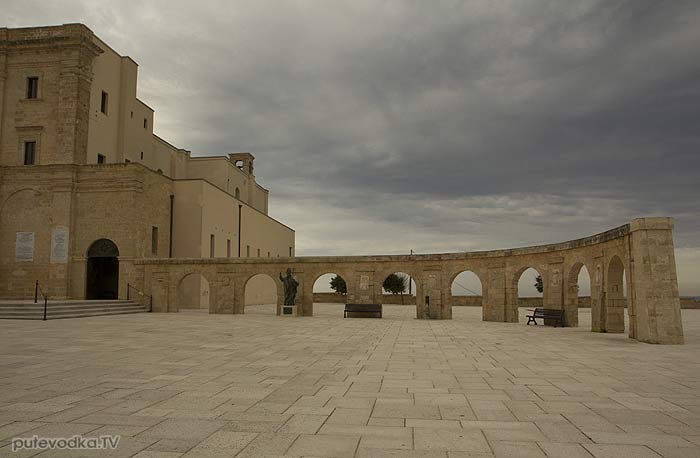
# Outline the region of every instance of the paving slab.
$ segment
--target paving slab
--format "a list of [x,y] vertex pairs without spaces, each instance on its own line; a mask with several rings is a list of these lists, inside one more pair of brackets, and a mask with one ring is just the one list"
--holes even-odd
[[7,456],[11,438],[37,434],[45,436],[117,434],[123,437],[118,450],[78,453],[39,451],[15,456],[151,458],[198,457],[342,457],[470,458],[477,457],[666,458],[700,457],[700,310],[683,310],[686,346],[658,346],[639,343],[622,334],[590,333],[590,310],[580,309],[580,327],[559,329],[482,321],[480,307],[454,307],[452,321],[416,321],[414,307],[387,305],[380,319],[352,320],[342,318],[342,304],[316,304],[314,317],[282,318],[273,315],[274,306],[248,306],[246,315],[211,315],[203,313],[138,314],[45,322],[0,321],[0,457]]

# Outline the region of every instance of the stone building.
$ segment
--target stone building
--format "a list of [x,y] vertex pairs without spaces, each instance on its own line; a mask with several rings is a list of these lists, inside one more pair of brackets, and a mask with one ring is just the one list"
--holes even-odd
[[[295,242],[294,230],[268,216],[268,191],[256,182],[253,156],[248,153],[232,153],[227,156],[196,157],[153,134],[154,111],[137,98],[137,64],[129,57],[119,55],[83,24],[70,24],[48,27],[0,29],[0,298],[31,298],[36,280],[54,298],[126,298],[127,283],[134,283],[134,260],[145,258],[260,257],[293,256]],[[196,279],[187,287],[194,292],[193,305],[198,305],[196,296],[206,297],[206,287]],[[275,302],[261,293],[253,298],[260,302]]]

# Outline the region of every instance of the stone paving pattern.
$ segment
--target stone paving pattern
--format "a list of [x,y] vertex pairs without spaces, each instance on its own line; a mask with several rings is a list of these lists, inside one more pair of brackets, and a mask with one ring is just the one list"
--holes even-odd
[[[527,327],[525,323],[480,322],[481,308],[455,307],[453,320],[433,321],[414,320],[415,307],[385,306],[385,319],[342,319],[342,304],[316,305],[315,317],[283,318],[272,316],[274,306],[248,307],[245,315],[228,316],[194,312],[144,314],[49,321],[0,321],[0,457],[135,457],[139,458],[220,457],[440,457],[595,458],[700,457],[700,311],[684,310],[685,346],[655,346],[631,340],[624,335],[590,333],[590,312],[580,310],[581,328]],[[11,453],[10,439],[35,435],[44,437],[122,435],[117,450],[94,452],[27,451]]]

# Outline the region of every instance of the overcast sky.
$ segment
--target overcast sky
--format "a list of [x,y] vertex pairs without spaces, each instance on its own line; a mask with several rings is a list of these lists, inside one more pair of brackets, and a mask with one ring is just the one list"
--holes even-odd
[[676,220],[675,242],[681,295],[700,295],[700,2],[695,0],[565,1],[278,1],[93,1],[2,0],[0,23],[11,27],[83,22],[120,53],[131,56],[139,65],[139,97],[156,110],[155,133],[198,156],[248,150],[255,155],[257,180],[271,191],[270,214],[296,230],[298,255],[433,252],[491,249],[562,241],[603,231],[642,216],[673,216]]

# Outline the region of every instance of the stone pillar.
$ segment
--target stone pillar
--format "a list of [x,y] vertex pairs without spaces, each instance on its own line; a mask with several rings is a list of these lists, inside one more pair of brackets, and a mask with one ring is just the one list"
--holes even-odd
[[148,289],[146,293],[151,295],[153,299],[153,307],[152,312],[168,312],[170,299],[169,274],[166,272],[162,272],[150,273],[151,268],[147,268],[145,277],[146,279],[146,285],[148,285]]
[[569,277],[569,275],[564,275],[562,280],[566,283],[562,285],[564,296],[564,301],[565,321],[564,326],[569,327],[578,327],[578,317],[579,297],[578,299],[579,287],[578,282]]
[[[236,277],[234,281],[233,302],[233,314],[244,314],[245,304],[245,283],[246,279],[242,277]],[[217,313],[211,309],[212,302],[210,301],[210,313]]]
[[210,300],[209,307],[210,313],[221,314],[233,314],[235,309],[235,282],[232,274],[224,272],[217,272],[210,282]]
[[635,331],[637,340],[650,343],[665,344],[683,344],[684,342],[672,232],[674,221],[670,218],[645,218],[633,220],[630,224],[630,250],[632,263],[630,279],[630,289],[635,311]]
[[[51,187],[49,193],[51,199],[49,213],[49,242],[48,290],[52,292],[52,297],[58,299],[68,299],[71,294],[71,271],[70,266],[73,240],[75,235],[72,231],[71,216],[73,209],[73,202],[74,192],[73,183],[75,178],[72,170],[54,178],[55,182]],[[126,284],[128,277],[120,275],[119,298],[126,299]],[[60,257],[60,242],[64,235],[67,239],[65,245],[65,257]]]
[[593,270],[590,274],[591,278],[591,332],[605,332],[605,320],[603,278],[604,269],[603,268],[604,260],[602,251],[598,251],[594,257]]
[[[4,115],[5,99],[4,101],[5,93],[5,87],[7,75],[6,67],[7,63],[7,56],[6,49],[2,48],[4,49],[0,49],[0,120],[6,119]],[[0,39],[7,40],[7,29],[0,31]],[[2,145],[3,133],[3,124],[4,123],[0,122],[0,145]],[[0,158],[0,165],[11,165],[7,163],[2,163]]]
[[92,64],[95,57],[103,51],[92,42],[92,34],[84,30],[79,38],[72,43],[61,46],[60,63],[60,70],[58,83],[59,91],[59,103],[56,115],[60,121],[58,137],[59,141],[53,158],[49,158],[44,155],[40,163],[66,163],[85,164],[87,160],[88,128],[89,120],[90,91],[93,77]]
[[[486,288],[482,284],[482,320],[486,321],[503,322],[507,321],[505,312],[508,307],[508,303],[513,300],[511,288],[507,288],[505,264],[489,266],[483,282],[487,283]],[[517,312],[517,287],[515,293],[515,308]],[[517,323],[517,313],[515,320]]]
[[449,277],[444,270],[441,273],[442,284],[441,288],[442,294],[442,319],[452,319],[452,310],[453,304],[451,283]]
[[610,333],[623,333],[625,328],[625,301],[623,287],[624,283],[623,279],[626,271],[625,267],[619,256],[613,256],[610,258],[606,259],[603,281],[604,287],[603,303],[604,317],[604,326],[603,331]]
[[443,314],[443,296],[442,273],[440,269],[431,269],[422,272],[420,278],[420,286],[417,282],[416,301],[416,311],[417,319],[424,319],[426,310],[425,298],[428,296],[430,301],[427,312],[430,319],[444,319]]
[[348,292],[348,303],[382,303],[382,296],[381,285],[377,288],[374,287],[374,281],[375,271],[357,271],[352,274],[353,276],[351,280],[354,286]]
[[[544,291],[543,294],[543,307],[549,309],[564,310],[563,299],[564,292],[563,277],[563,259],[559,259],[554,261],[549,262],[547,268],[547,272],[542,274],[543,278]],[[551,320],[545,320],[545,325],[552,325]]]
[[295,270],[294,269],[293,274],[299,284],[295,301],[297,308],[297,316],[313,316],[313,278],[307,278],[303,271]]

